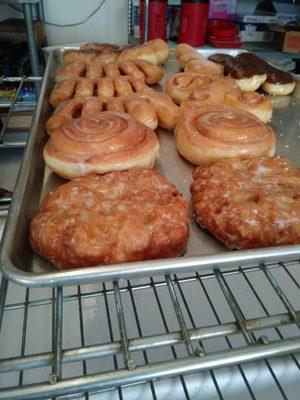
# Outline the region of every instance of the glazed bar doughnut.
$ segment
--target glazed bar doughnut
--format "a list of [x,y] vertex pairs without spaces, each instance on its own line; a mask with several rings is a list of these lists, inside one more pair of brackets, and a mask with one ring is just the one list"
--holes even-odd
[[93,174],[76,179],[61,186],[47,195],[42,202],[36,215],[31,222],[29,232],[29,240],[32,250],[45,258],[61,269],[66,269],[88,267],[111,264],[181,256],[185,251],[189,236],[189,203],[172,184],[158,172],[144,169],[132,169],[125,172],[113,172],[104,176]]
[[95,114],[83,116],[76,118],[72,118],[52,131],[49,139],[44,149],[44,159],[47,166],[63,178],[71,179],[91,173],[104,174],[111,171],[120,170],[125,170],[136,167],[141,168],[152,168],[158,154],[159,144],[155,131],[141,123],[129,114],[112,111],[106,111]]
[[272,112],[273,108],[271,103],[263,96],[256,92],[245,92],[238,90],[234,90],[226,93],[225,98],[224,104],[236,108],[250,112],[260,119],[262,122],[267,123],[269,122],[272,116]]
[[177,123],[181,114],[180,110],[173,102],[168,95],[150,90],[145,90],[131,95],[126,98],[114,97],[116,98],[94,97],[76,98],[60,103],[46,123],[45,128],[49,135],[59,127],[65,124],[68,120],[84,116],[97,114],[103,111],[110,111],[127,112],[137,119],[138,121],[143,123],[152,129],[156,129],[158,125],[165,129],[173,129]]
[[222,105],[217,105],[198,108],[192,110],[184,114],[180,119],[175,129],[176,144],[178,152],[190,162],[197,165],[210,165],[224,158],[252,158],[264,156],[273,156],[275,151],[276,139],[274,132],[269,126],[264,124],[255,116],[249,112]]
[[85,78],[71,79],[60,82],[55,85],[51,93],[49,101],[52,106],[55,107],[61,102],[76,97],[88,97],[92,96],[101,97],[110,97],[127,96],[147,88],[149,87],[141,81],[129,76],[119,76],[114,78],[105,78],[93,79]]
[[164,64],[168,58],[169,51],[167,43],[160,39],[154,39],[142,45],[134,46],[117,46],[104,44],[97,44],[95,43],[82,45],[80,49],[72,49],[63,51],[62,56],[63,63],[68,63],[72,61],[82,61],[89,62],[93,61],[110,62],[125,61],[135,59],[139,59],[151,62],[153,64]]
[[146,61],[142,60],[133,60],[129,61],[125,61],[117,63],[105,63],[95,62],[87,63],[80,61],[74,61],[64,65],[58,71],[55,78],[56,83],[67,79],[82,78],[89,78],[114,77],[122,75],[130,76],[141,80],[147,84],[150,85],[157,83],[161,80],[164,74],[161,68]]
[[166,83],[166,91],[171,97],[175,102],[175,103],[180,105],[184,98],[190,94],[191,92],[204,86],[214,81],[212,78],[206,75],[199,74],[193,73],[177,73],[169,78]]
[[289,94],[294,90],[295,82],[291,74],[287,72],[277,69],[259,57],[253,54],[245,52],[238,55],[239,56],[234,57],[224,54],[215,54],[209,57],[210,60],[224,65],[224,72],[236,79],[240,88],[245,91],[253,91],[262,85],[262,89],[268,93],[274,95],[285,95]]
[[190,60],[186,65],[184,69],[185,72],[199,73],[202,74],[215,77],[218,78],[223,76],[223,65],[214,63],[203,57],[199,56],[198,58]]
[[202,227],[207,229],[227,246],[231,249],[247,249],[272,246],[300,244],[300,198],[299,193],[300,169],[295,167],[286,159],[282,157],[263,158],[242,160],[240,159],[222,160],[210,167],[198,167],[194,173],[194,181],[191,186],[192,200],[196,222]]

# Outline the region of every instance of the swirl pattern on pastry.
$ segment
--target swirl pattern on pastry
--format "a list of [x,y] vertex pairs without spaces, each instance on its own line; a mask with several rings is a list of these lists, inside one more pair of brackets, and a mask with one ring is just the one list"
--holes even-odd
[[207,229],[230,248],[235,249],[246,249],[281,245],[300,244],[300,169],[295,167],[287,160],[282,157],[271,157],[246,160],[235,159],[227,160],[222,160],[210,167],[198,167],[194,173],[194,182],[191,187],[193,207],[197,223],[202,227]]
[[218,106],[210,106],[194,109],[187,113],[181,117],[176,127],[176,143],[177,149],[181,155],[194,164],[199,165],[210,165],[223,158],[251,158],[265,156],[273,156],[275,151],[275,145],[276,141],[274,132],[270,127],[264,124],[256,117],[251,113],[226,106],[220,105]]
[[262,122],[267,123],[270,121],[272,114],[272,104],[263,96],[256,92],[243,92],[239,90],[234,90],[236,91],[231,91],[226,93],[225,100],[225,104],[232,107],[247,111],[253,114],[261,120]]
[[33,251],[44,257],[61,269],[88,267],[110,264],[159,258],[177,257],[184,253],[189,236],[189,207],[188,203],[172,184],[157,172],[143,169],[134,169],[124,172],[114,172],[103,176],[91,174],[74,180],[61,186],[44,198],[37,214],[31,222],[29,241]]
[[114,97],[123,97],[128,96],[134,93],[149,88],[144,82],[129,76],[118,76],[116,77],[111,77],[95,79],[84,78],[70,79],[57,83],[52,90],[49,101],[52,106],[56,107],[61,102],[76,97],[91,97],[89,96],[113,98]]
[[166,85],[166,91],[171,97],[175,102],[175,103],[180,105],[183,99],[189,95],[192,92],[197,89],[201,88],[210,83],[214,80],[208,76],[194,73],[183,73],[178,73],[172,76],[167,80]]
[[65,179],[71,179],[91,173],[95,173],[104,174],[111,171],[118,170],[124,170],[136,167],[141,168],[152,168],[158,153],[159,145],[157,137],[154,131],[138,121],[130,115],[124,113],[109,111],[83,117],[71,119],[64,124],[57,127],[52,133],[44,149],[44,159],[49,168]]
[[180,109],[184,112],[188,111],[192,109],[206,106],[222,104],[224,103],[225,95],[225,89],[223,85],[219,82],[212,82],[192,92],[181,102]]

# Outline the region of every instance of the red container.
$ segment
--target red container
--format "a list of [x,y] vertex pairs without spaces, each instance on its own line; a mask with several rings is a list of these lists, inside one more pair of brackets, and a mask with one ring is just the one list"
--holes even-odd
[[[166,41],[167,39],[167,10],[168,0],[150,0],[149,3],[148,38],[148,40],[157,39],[155,38],[160,38]],[[142,44],[144,41],[144,22],[145,8],[145,4],[144,0],[140,0],[140,40]]]
[[204,45],[205,41],[206,32],[208,15],[209,7],[209,0],[184,0],[181,4],[181,18],[179,40],[180,43],[186,43],[192,46],[200,46]]

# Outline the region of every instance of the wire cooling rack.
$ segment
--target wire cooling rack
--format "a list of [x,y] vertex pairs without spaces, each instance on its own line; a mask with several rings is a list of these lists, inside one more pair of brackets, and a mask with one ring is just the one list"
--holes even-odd
[[2,278],[0,303],[2,327],[0,334],[0,399],[80,398],[87,399],[246,399],[299,399],[300,388],[299,355],[300,344],[300,265],[298,261],[244,268],[216,270],[199,274],[177,275],[74,287],[33,289],[15,286]]

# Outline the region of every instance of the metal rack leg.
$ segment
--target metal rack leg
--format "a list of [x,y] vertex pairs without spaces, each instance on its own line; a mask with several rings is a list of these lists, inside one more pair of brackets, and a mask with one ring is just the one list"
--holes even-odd
[[3,276],[2,275],[0,290],[0,332],[1,334],[2,320],[3,322],[4,308],[6,300],[8,284],[8,280]]
[[52,331],[52,336],[53,350],[55,358],[54,357],[53,372],[49,378],[50,383],[55,383],[62,378],[62,329],[63,299],[63,288],[58,286],[56,291],[55,306],[55,316],[53,320],[53,324]]
[[31,4],[26,4],[26,2],[23,6],[24,17],[26,25],[28,41],[28,45],[31,63],[32,71],[32,75],[35,76],[40,76],[39,63],[38,55],[37,46],[35,38],[33,25],[32,12]]

